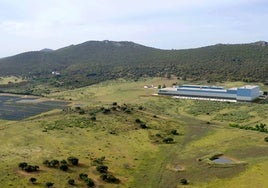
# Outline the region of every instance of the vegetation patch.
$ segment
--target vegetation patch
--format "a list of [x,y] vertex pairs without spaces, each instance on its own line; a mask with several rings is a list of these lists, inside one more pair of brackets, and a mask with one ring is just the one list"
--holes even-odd
[[251,126],[244,126],[237,124],[230,124],[230,128],[231,127],[247,130],[257,131],[261,132],[268,133],[268,128],[267,130],[266,124],[262,123],[255,125],[255,127]]

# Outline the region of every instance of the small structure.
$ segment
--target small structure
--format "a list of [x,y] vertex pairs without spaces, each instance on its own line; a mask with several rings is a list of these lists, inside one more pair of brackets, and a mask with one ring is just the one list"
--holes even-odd
[[241,87],[226,89],[220,86],[214,86],[194,85],[179,85],[181,86],[176,86],[164,88],[158,90],[158,94],[163,95],[185,96],[192,97],[213,98],[226,99],[230,99],[240,101],[253,101],[257,99],[261,94],[261,92],[259,86],[255,85],[248,85]]
[[146,85],[143,87],[147,89],[150,88],[154,88],[154,86],[152,85]]
[[53,70],[52,75],[60,76],[60,72],[56,71],[54,71]]

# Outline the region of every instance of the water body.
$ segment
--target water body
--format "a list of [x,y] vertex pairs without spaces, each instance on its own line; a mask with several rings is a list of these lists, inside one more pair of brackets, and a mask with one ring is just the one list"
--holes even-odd
[[16,95],[0,95],[0,119],[9,120],[20,120],[33,116],[37,115],[41,113],[49,111],[55,109],[62,109],[68,104],[70,104],[68,102],[58,101],[44,100],[34,97],[27,97]]
[[230,159],[225,157],[220,157],[218,158],[213,160],[214,163],[221,164],[231,164],[234,162]]

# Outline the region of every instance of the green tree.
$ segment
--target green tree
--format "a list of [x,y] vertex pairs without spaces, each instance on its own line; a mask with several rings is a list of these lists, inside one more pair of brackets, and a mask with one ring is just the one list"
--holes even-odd
[[29,179],[29,183],[30,182],[33,184],[35,184],[37,180],[36,178],[32,177]]
[[68,166],[66,164],[62,164],[62,166],[61,164],[59,168],[61,169],[59,170],[66,171],[68,170]]
[[28,164],[26,162],[23,162],[19,163],[18,167],[19,165],[19,169],[20,167],[23,171],[27,166]]
[[57,159],[52,159],[54,160],[50,161],[50,165],[53,167],[55,167],[59,166],[60,163],[59,162]]
[[90,178],[85,179],[84,181],[88,187],[94,187],[95,185],[94,181]]
[[50,182],[46,182],[45,184],[47,188],[51,188],[54,184],[55,183]]
[[68,162],[72,164],[73,165],[78,165],[79,159],[75,157],[71,156],[67,158]]
[[84,181],[84,180],[88,178],[88,175],[84,173],[80,173],[79,176],[80,179]]
[[180,180],[180,182],[182,185],[186,185],[189,184],[188,180],[184,178]]
[[74,185],[75,184],[75,180],[73,179],[69,179],[68,182],[69,185]]
[[107,173],[108,169],[108,166],[102,165],[100,165],[96,167],[96,170],[101,173]]

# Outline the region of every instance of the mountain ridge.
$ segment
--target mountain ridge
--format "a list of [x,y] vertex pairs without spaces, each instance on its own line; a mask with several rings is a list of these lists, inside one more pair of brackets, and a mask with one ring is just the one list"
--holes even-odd
[[51,51],[36,51],[23,53],[13,56],[0,59],[0,75],[17,75],[29,78],[39,79],[48,82],[53,82],[55,85],[55,78],[50,75],[55,70],[60,71],[61,76],[57,78],[57,82],[65,83],[62,85],[77,87],[93,84],[101,81],[123,77],[132,78],[137,78],[147,76],[160,76],[173,75],[186,78],[195,79],[204,79],[210,81],[239,80],[268,82],[268,53],[267,42],[261,41],[245,44],[219,44],[198,48],[179,50],[165,50],[146,46],[129,41],[113,41],[105,40],[103,41],[87,41],[80,44],[68,46]]

